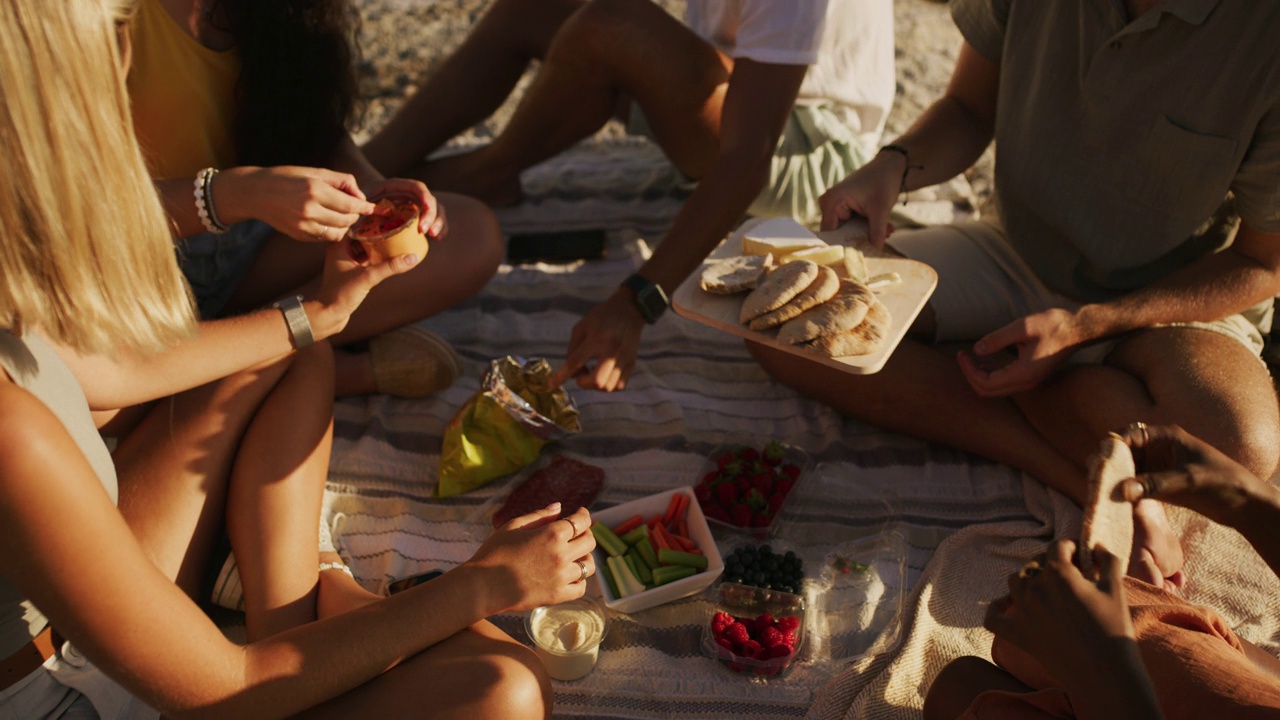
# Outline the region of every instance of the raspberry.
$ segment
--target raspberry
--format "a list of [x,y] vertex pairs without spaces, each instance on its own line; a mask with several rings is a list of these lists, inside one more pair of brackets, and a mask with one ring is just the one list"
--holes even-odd
[[793,649],[785,645],[779,644],[769,648],[769,659],[787,657],[794,653]]
[[723,633],[725,629],[734,623],[734,619],[728,613],[722,612],[718,612],[713,616],[711,626],[714,634],[719,635]]
[[775,627],[776,622],[773,616],[769,613],[765,613],[755,617],[755,628],[758,633],[767,628],[771,628]]
[[781,644],[791,650],[794,650],[796,643],[795,635],[793,631],[781,631],[782,638],[781,640]]
[[782,632],[774,627],[771,626],[763,628],[758,634],[760,644],[767,648],[773,649],[776,646],[782,645],[784,641]]
[[759,643],[754,640],[746,640],[738,649],[738,654],[743,657],[753,659],[768,658],[768,651]]
[[723,636],[729,639],[735,646],[739,646],[750,640],[750,636],[747,627],[740,622],[734,622],[724,630]]
[[800,626],[800,619],[794,616],[786,616],[776,620],[777,627],[784,632],[793,632]]
[[715,637],[715,642],[720,646],[732,653],[735,651],[736,647],[727,637],[721,636]]

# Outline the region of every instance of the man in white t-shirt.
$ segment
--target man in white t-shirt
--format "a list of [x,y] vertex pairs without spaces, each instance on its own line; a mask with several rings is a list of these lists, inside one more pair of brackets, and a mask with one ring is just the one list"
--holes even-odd
[[[610,391],[624,387],[633,367],[642,329],[665,312],[668,297],[746,213],[816,219],[818,196],[874,154],[895,92],[892,0],[688,0],[683,24],[650,0],[497,0],[471,34],[364,150],[381,171],[422,178],[434,189],[468,193],[494,204],[510,204],[520,199],[519,173],[594,133],[613,116],[655,139],[676,167],[698,183],[663,242],[641,268],[574,327],[565,364],[556,372],[555,383],[577,376],[579,386]],[[506,128],[492,143],[477,150],[423,163],[424,156],[498,109],[533,58],[543,63]]]

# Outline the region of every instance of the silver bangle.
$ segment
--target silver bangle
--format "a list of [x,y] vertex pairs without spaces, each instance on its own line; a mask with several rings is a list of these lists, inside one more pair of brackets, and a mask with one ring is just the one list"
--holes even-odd
[[194,183],[194,199],[199,218],[208,232],[215,234],[222,234],[228,230],[228,226],[220,222],[214,211],[211,194],[211,186],[213,178],[219,171],[214,168],[210,167],[202,170],[197,174]]
[[290,332],[293,345],[296,350],[304,349],[314,343],[314,338],[309,319],[302,305],[302,296],[299,295],[285,298],[272,305],[282,311]]

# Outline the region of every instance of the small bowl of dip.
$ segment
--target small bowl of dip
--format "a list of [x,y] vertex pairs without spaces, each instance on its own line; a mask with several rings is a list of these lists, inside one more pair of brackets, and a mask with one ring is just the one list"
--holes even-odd
[[525,619],[526,631],[534,643],[535,650],[551,678],[559,680],[575,680],[588,674],[597,662],[600,646],[607,632],[608,620],[605,605],[595,597],[585,597],[557,605],[534,608]]

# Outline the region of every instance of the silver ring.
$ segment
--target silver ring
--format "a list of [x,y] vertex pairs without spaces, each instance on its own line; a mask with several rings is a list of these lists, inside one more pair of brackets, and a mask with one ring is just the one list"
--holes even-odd
[[1032,560],[1025,564],[1018,572],[1018,576],[1023,579],[1029,579],[1039,574],[1042,570],[1040,563],[1036,560]]
[[1147,424],[1141,421],[1135,422],[1135,427],[1142,432],[1143,445],[1144,449],[1149,443],[1150,438]]
[[575,561],[580,568],[581,573],[580,577],[574,584],[585,582],[588,576],[586,563],[583,560],[579,559]]
[[569,517],[565,517],[561,518],[570,524],[573,532],[572,538],[576,538],[579,533],[575,523]]

